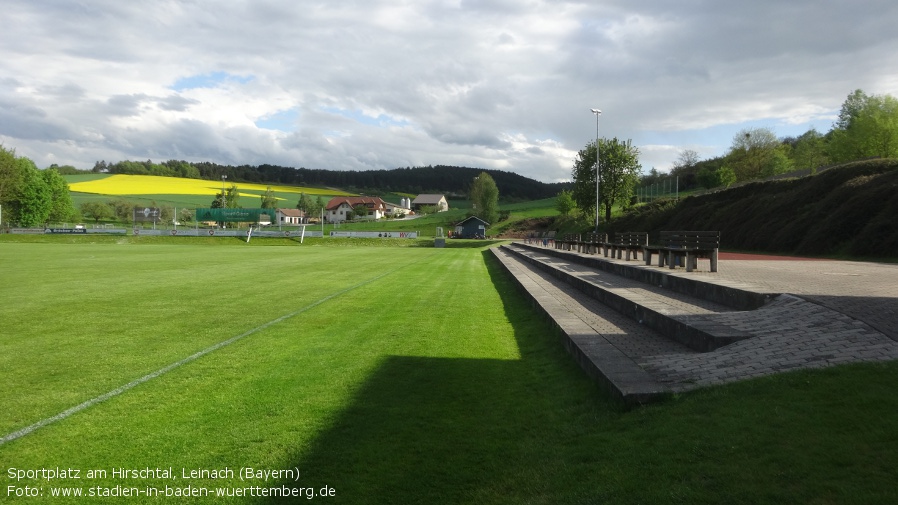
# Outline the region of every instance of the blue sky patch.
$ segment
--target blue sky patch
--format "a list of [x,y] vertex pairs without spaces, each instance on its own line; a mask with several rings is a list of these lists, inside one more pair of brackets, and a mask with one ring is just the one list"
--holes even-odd
[[286,132],[291,132],[296,130],[299,117],[298,111],[295,107],[290,109],[282,110],[268,116],[259,119],[254,123],[257,127],[270,130],[274,130]]
[[206,88],[215,88],[226,82],[235,82],[240,84],[244,84],[252,80],[253,76],[241,76],[219,71],[210,73],[184,77],[177,80],[171,87],[174,90],[179,92],[187,89]]

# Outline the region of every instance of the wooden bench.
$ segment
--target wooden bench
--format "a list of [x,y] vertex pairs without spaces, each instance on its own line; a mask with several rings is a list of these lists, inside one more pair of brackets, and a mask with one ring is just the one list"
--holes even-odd
[[589,254],[598,254],[600,246],[606,241],[606,234],[600,233],[588,233],[581,241],[581,252]]
[[555,248],[557,249],[569,251],[573,250],[576,247],[580,240],[580,234],[566,234],[560,239],[555,239]]
[[688,273],[697,268],[697,258],[710,258],[710,272],[717,272],[718,266],[718,254],[720,238],[720,231],[660,231],[660,242],[656,245],[648,245],[644,247],[643,252],[645,264],[650,266],[653,254],[658,254],[658,266],[662,267],[666,265],[673,269],[677,266],[679,258],[684,258],[683,263]]
[[609,257],[609,249],[613,258],[622,259],[623,252],[626,252],[626,259],[628,262],[631,258],[631,251],[633,254],[633,259],[638,259],[638,253],[643,252],[648,243],[648,234],[645,232],[625,232],[621,233],[615,233],[613,240],[608,240],[603,243],[605,257]]

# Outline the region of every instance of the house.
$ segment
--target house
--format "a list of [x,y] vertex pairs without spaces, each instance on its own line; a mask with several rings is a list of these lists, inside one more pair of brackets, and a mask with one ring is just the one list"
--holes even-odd
[[475,216],[471,216],[456,224],[453,237],[458,238],[486,238],[486,229],[489,225],[489,223]]
[[411,211],[408,207],[401,205],[397,205],[389,202],[385,202],[386,208],[386,213],[396,217],[408,215]]
[[[348,197],[342,196],[333,198],[329,201],[325,208],[325,220],[330,223],[334,223],[357,219],[377,220],[385,216],[387,209],[387,204],[380,197]],[[355,216],[355,208],[359,206],[364,206],[367,210],[367,215],[361,217]]]
[[305,216],[304,211],[297,209],[282,209],[278,208],[276,213],[277,225],[295,225],[303,223]]
[[412,210],[419,211],[425,206],[435,206],[438,208],[438,212],[443,212],[449,209],[448,203],[444,195],[438,194],[419,194],[411,203]]

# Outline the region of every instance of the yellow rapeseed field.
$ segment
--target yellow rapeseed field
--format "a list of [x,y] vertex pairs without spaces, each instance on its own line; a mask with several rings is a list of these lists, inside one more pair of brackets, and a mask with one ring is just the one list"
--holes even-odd
[[[213,196],[220,193],[222,186],[221,181],[214,181],[168,177],[136,175],[125,175],[117,174],[105,178],[89,181],[72,183],[68,186],[72,192],[109,195],[160,195],[164,194],[181,195],[208,195]],[[320,195],[341,195],[346,194],[338,191],[316,188],[259,184],[236,182],[238,183],[226,182],[227,188],[235,183],[239,190],[263,192],[270,186],[274,192],[285,193],[306,193]],[[241,196],[256,196],[258,195],[241,193]]]

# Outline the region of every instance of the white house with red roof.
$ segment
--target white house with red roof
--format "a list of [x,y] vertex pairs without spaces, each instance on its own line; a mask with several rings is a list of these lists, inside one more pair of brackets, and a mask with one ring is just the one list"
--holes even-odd
[[[378,197],[367,197],[363,196],[355,197],[350,197],[342,196],[333,198],[327,204],[325,210],[325,220],[329,223],[335,223],[357,219],[377,220],[385,216],[387,209],[387,203]],[[363,206],[368,210],[365,216],[356,216],[355,208],[359,206]]]

